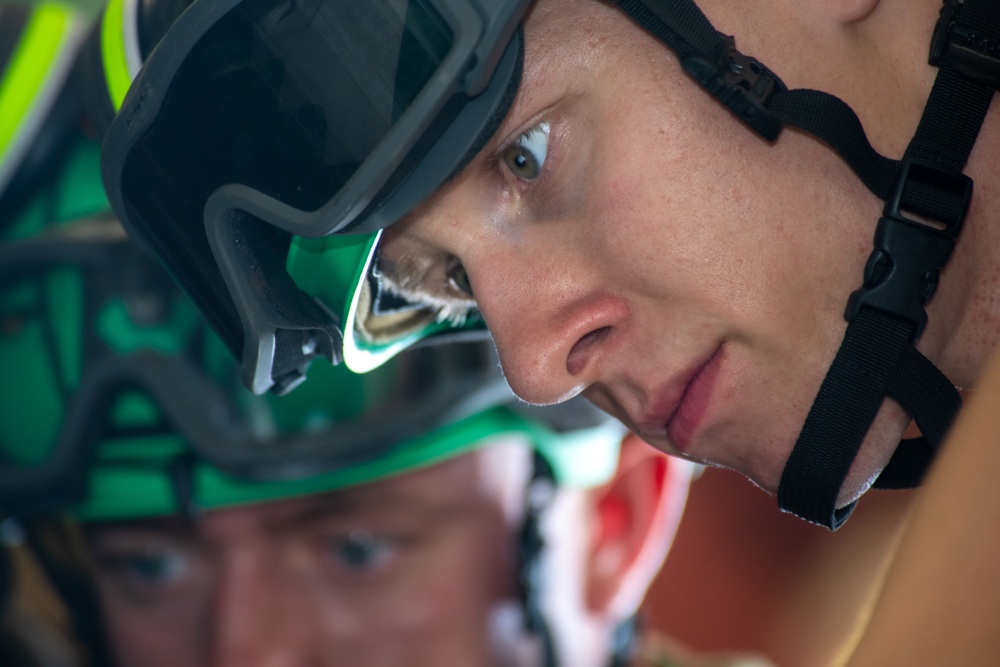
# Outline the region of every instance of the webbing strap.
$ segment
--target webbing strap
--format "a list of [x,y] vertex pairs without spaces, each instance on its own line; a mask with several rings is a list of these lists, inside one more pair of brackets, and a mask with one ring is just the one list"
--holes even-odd
[[920,482],[961,405],[961,399],[951,382],[910,343],[915,324],[884,312],[863,307],[852,321],[836,358],[825,378],[798,440],[787,462],[778,491],[778,506],[807,520],[835,530],[851,515],[855,503],[837,509],[837,496],[849,469],[885,396],[895,399],[915,420],[924,437],[902,442],[875,483],[875,487],[887,489],[909,488]]
[[906,347],[900,364],[888,387],[888,396],[896,400],[915,420],[923,436],[902,441],[890,460],[877,479],[876,486],[883,489],[908,488],[921,481],[946,434],[951,422],[961,407],[961,398],[946,377],[914,347]]
[[853,510],[853,504],[836,511],[836,500],[846,474],[887,392],[891,379],[913,334],[913,324],[892,316],[884,322],[878,311],[864,307],[853,320],[838,353],[825,378],[785,468],[778,491],[779,506],[808,520],[835,528],[844,522]]
[[870,191],[883,200],[887,198],[900,169],[900,161],[884,157],[872,147],[856,114],[845,102],[830,94],[810,89],[798,89],[776,94],[770,109],[784,122],[825,140],[847,163]]
[[[971,180],[961,174],[994,95],[994,88],[957,71],[952,60],[943,60],[917,130],[906,151],[891,189],[883,195],[887,202],[876,233],[875,248],[866,268],[865,285],[852,295],[847,308],[848,329],[784,471],[778,494],[780,508],[832,529],[839,527],[852,511],[853,504],[837,509],[835,499],[883,396],[866,395],[874,409],[864,416],[853,414],[854,426],[841,431],[842,441],[830,427],[828,414],[856,401],[860,390],[845,376],[860,366],[878,371],[878,383],[914,417],[923,434],[922,442],[901,444],[877,486],[890,489],[918,485],[960,407],[961,397],[947,378],[913,348],[927,320],[923,307],[933,294],[940,270],[945,266],[962,227],[971,198]],[[970,0],[962,6],[976,22],[984,21],[995,32],[1000,26],[1000,5]],[[890,364],[875,361],[869,352],[852,341],[869,336]],[[893,335],[900,317],[912,331],[909,340]],[[831,463],[815,478],[803,479],[817,460]],[[919,221],[912,214],[940,223],[942,228]],[[939,24],[936,36],[955,27]],[[831,456],[824,448],[837,448],[844,453]],[[808,482],[808,488],[795,488]]]
[[[931,63],[941,66],[917,131],[902,161],[884,157],[872,147],[855,112],[842,100],[817,90],[789,90],[769,68],[736,50],[733,39],[715,30],[691,0],[619,0],[618,4],[633,19],[676,52],[685,70],[763,138],[774,141],[785,123],[799,128],[830,144],[874,194],[888,203],[876,233],[875,249],[866,268],[865,285],[852,295],[845,316],[849,323],[845,338],[822,386],[787,466],[778,492],[781,507],[811,521],[836,529],[853,508],[834,509],[838,492],[873,418],[887,395],[897,400],[916,420],[925,438],[899,447],[878,486],[895,487],[916,485],[960,406],[960,397],[950,381],[913,348],[927,320],[923,306],[933,293],[939,270],[945,265],[961,227],[971,195],[971,181],[961,174],[991,101],[1000,73],[996,57],[1000,50],[1000,4],[994,0],[946,0],[932,46]],[[944,223],[944,231],[904,216],[905,212]]]

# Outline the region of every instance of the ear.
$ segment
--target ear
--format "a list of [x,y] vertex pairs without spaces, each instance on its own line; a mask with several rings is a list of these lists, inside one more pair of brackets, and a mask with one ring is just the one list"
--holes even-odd
[[593,515],[596,523],[586,570],[586,602],[592,613],[619,620],[631,615],[638,607],[670,548],[686,500],[693,464],[667,456],[630,433],[623,441],[618,469],[613,479],[603,486],[590,491]]

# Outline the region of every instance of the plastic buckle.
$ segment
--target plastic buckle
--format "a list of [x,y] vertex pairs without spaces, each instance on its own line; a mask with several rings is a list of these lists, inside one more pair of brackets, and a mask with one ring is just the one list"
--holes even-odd
[[[892,196],[888,199],[876,230],[873,250],[866,264],[863,287],[851,294],[844,316],[850,322],[864,306],[872,307],[912,322],[915,326],[911,342],[918,340],[928,320],[924,306],[932,297],[938,284],[939,272],[947,263],[961,230],[971,200],[973,181],[966,175],[947,170],[932,162],[908,156],[904,161]],[[950,220],[919,221],[904,216],[901,210],[908,198],[916,190],[926,193],[929,189],[959,204],[952,209],[958,213]]]
[[959,23],[959,17],[962,4],[955,0],[947,0],[942,9],[933,34],[928,63],[940,67],[944,62],[968,79],[995,88],[1000,88],[1000,38],[995,35],[986,35],[975,32],[973,28]]
[[687,55],[682,60],[682,65],[687,72],[713,95],[732,110],[740,119],[768,141],[776,140],[784,124],[770,110],[768,106],[775,92],[787,89],[779,77],[754,58],[746,55],[736,49],[733,37],[727,36],[718,62],[712,63],[700,55]]

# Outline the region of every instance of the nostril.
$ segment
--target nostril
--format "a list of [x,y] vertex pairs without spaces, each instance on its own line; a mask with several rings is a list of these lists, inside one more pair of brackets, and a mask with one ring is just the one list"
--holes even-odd
[[602,341],[610,334],[611,327],[605,326],[590,332],[580,338],[575,344],[571,350],[567,358],[567,370],[571,376],[575,376],[579,374],[585,369],[587,361],[591,354],[591,350]]

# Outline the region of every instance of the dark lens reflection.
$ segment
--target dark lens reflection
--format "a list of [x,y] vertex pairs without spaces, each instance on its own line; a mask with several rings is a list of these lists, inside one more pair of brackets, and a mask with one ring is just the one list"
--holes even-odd
[[153,247],[171,262],[232,350],[243,347],[238,318],[205,236],[202,212],[207,198],[226,183],[243,184],[303,211],[312,211],[332,199],[422,90],[451,48],[452,34],[439,15],[423,0],[303,0],[299,1],[251,0],[241,3],[207,32],[181,64],[153,126],[131,151],[122,171],[122,188],[128,219],[149,231]]

